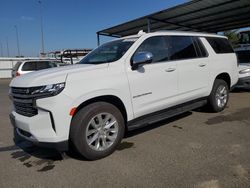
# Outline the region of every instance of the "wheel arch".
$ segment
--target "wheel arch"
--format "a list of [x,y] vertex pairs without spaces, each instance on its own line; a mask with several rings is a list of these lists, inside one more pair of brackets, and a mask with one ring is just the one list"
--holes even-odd
[[128,119],[128,116],[126,108],[122,100],[118,97],[114,95],[104,95],[102,96],[97,96],[89,99],[83,102],[77,106],[75,111],[74,114],[74,115],[80,110],[86,106],[95,102],[106,102],[111,104],[115,106],[119,109],[122,114],[124,118],[125,124],[125,126]]
[[215,80],[218,79],[224,80],[227,84],[229,89],[231,88],[231,79],[230,75],[226,72],[225,72],[218,74],[215,79]]

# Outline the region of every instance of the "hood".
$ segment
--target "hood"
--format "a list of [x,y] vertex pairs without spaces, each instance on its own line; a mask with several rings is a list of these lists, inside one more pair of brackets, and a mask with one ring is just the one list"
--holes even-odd
[[95,65],[87,64],[83,64],[71,65],[48,69],[37,71],[19,76],[13,79],[10,84],[10,87],[30,87],[46,85],[59,83],[64,82],[65,82],[68,74],[72,74],[81,72],[92,71],[98,69],[105,68],[109,67],[108,66],[107,62],[106,64]]

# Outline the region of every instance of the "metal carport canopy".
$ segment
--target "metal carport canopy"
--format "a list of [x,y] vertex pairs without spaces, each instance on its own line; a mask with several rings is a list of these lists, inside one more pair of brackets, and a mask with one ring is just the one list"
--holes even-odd
[[99,35],[102,35],[116,37],[121,37],[138,33],[138,31],[142,30],[146,31],[151,32],[159,30],[170,30],[193,31],[198,31],[214,33],[221,31],[246,27],[250,27],[250,0],[194,0],[168,9],[167,9],[145,16],[139,18],[116,26],[102,30],[97,32],[98,42],[99,44]]

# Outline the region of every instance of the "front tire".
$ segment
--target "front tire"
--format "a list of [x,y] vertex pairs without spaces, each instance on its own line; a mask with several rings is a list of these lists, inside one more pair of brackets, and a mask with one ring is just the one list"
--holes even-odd
[[120,143],[124,135],[125,128],[123,116],[117,107],[109,103],[103,102],[96,102],[81,109],[73,118],[71,123],[70,136],[73,146],[82,156],[89,160],[94,160],[102,158],[109,155],[114,152],[116,148]]
[[208,99],[208,103],[209,109],[213,112],[219,112],[224,110],[228,102],[229,98],[229,89],[227,84],[224,80],[218,79],[216,79],[214,83],[212,91]]

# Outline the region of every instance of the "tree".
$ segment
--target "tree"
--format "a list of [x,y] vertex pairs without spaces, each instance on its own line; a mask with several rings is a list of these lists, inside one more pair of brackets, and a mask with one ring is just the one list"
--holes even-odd
[[238,42],[239,44],[238,30],[229,30],[224,32],[223,31],[224,36],[227,36],[233,47],[237,46]]

